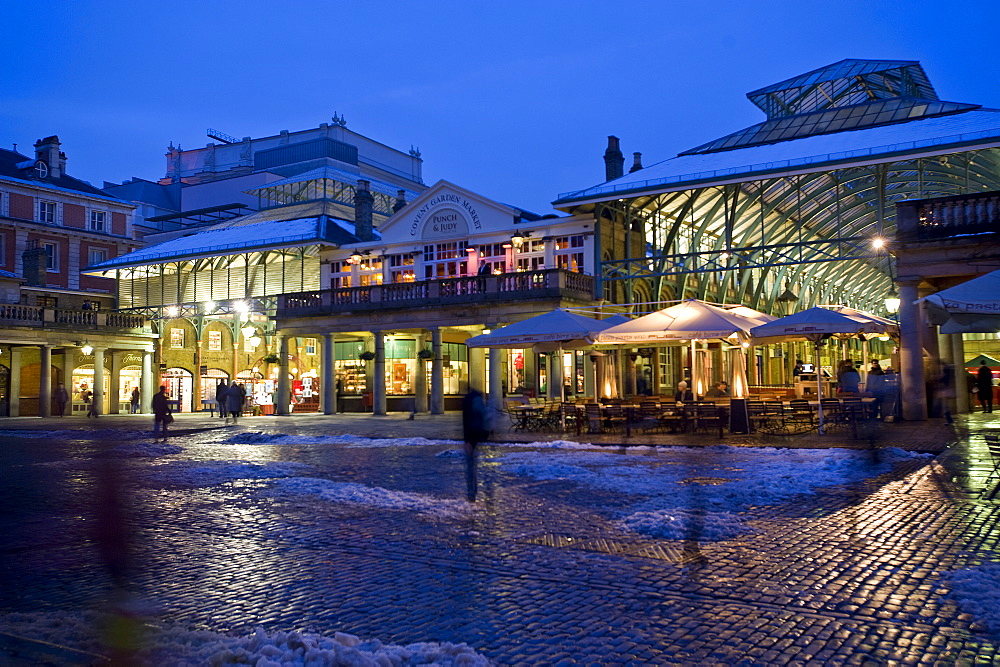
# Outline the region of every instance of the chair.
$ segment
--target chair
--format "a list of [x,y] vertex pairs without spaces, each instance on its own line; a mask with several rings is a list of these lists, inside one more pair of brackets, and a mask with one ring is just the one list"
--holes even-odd
[[563,402],[559,407],[559,415],[560,427],[564,430],[575,429],[578,434],[580,433],[580,411],[578,407],[575,403],[567,402]]
[[723,437],[724,427],[724,420],[720,408],[713,403],[707,402],[704,402],[695,404],[695,411],[696,421],[695,428],[699,429],[706,428],[717,428],[719,437]]
[[785,415],[784,406],[781,401],[763,401],[763,412],[757,422],[761,431],[773,434],[780,434],[784,432],[785,428]]
[[588,433],[599,433],[603,431],[603,418],[600,405],[596,403],[587,403],[584,407],[584,414],[588,427]]
[[821,398],[820,403],[823,414],[824,424],[829,425],[841,424],[845,423],[844,415],[840,399],[834,398]]
[[789,402],[789,408],[784,417],[784,422],[789,429],[799,432],[803,432],[812,429],[816,423],[812,408],[808,400],[802,399],[794,399]]
[[612,430],[619,429],[624,429],[627,419],[624,410],[620,404],[611,404],[604,408],[603,424],[605,428]]
[[765,422],[765,412],[764,401],[760,399],[747,399],[746,402],[748,419],[749,419],[751,430],[756,431],[764,420]]

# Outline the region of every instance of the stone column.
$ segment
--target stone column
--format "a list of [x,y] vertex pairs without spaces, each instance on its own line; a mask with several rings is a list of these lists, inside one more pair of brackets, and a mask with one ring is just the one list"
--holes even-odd
[[469,368],[469,385],[470,389],[474,388],[486,394],[485,370],[486,368],[486,348],[468,348]]
[[[111,368],[107,394],[106,407],[107,414],[118,414],[120,410],[120,379],[122,351],[113,351],[111,354]],[[200,396],[200,385],[195,393]]]
[[[953,373],[952,382],[957,383],[957,375],[958,375],[952,355],[953,351],[949,334],[941,334],[936,332],[937,340],[937,346],[940,356],[940,364],[936,366],[939,370],[943,370],[945,364],[952,368]],[[949,412],[957,413],[956,398],[947,399]],[[939,381],[940,375],[935,378],[935,384]],[[943,411],[939,416],[943,417]]]
[[625,393],[630,396],[635,396],[637,393],[637,380],[636,353],[630,351],[625,353],[626,387]]
[[40,378],[39,401],[38,413],[40,417],[47,417],[51,416],[52,389],[51,381],[52,369],[52,346],[43,344],[40,348]]
[[422,333],[416,336],[416,346],[418,353],[415,368],[414,385],[415,407],[415,411],[419,413],[428,411],[428,400],[426,366],[426,360],[419,357],[419,352],[425,349],[426,343],[426,336]]
[[289,414],[289,407],[291,398],[289,376],[289,337],[284,335],[280,335],[278,347],[279,364],[275,402],[275,414],[284,416]]
[[373,392],[373,415],[387,415],[387,410],[385,364],[385,335],[381,330],[374,332],[375,359],[374,362]]
[[443,371],[442,340],[442,332],[440,327],[435,327],[431,329],[432,339],[432,347],[434,354],[432,365],[430,408],[431,414],[444,414]]
[[556,352],[551,352],[546,354],[547,386],[547,396],[548,400],[553,401],[559,400],[560,396],[561,376],[561,359]]
[[500,348],[489,348],[488,356],[489,362],[489,384],[488,399],[490,406],[496,415],[503,411],[503,358],[504,350]]
[[321,399],[322,413],[326,415],[335,414],[338,409],[336,391],[335,356],[335,334],[322,334],[323,348],[321,360],[322,365],[321,376],[322,380]]
[[151,400],[154,394],[153,357],[153,350],[142,350],[141,387],[141,401],[140,412],[144,414],[149,414],[152,412],[151,405]]
[[970,412],[969,392],[968,393],[967,378],[968,375],[964,368],[965,364],[964,339],[962,334],[950,334],[950,339],[955,378],[956,402],[956,413],[966,413]]
[[919,306],[914,303],[918,297],[918,280],[896,280],[900,287],[900,309],[899,313],[900,331],[900,372],[901,390],[900,394],[902,417],[906,420],[927,420],[927,407],[922,350],[921,330],[923,326]]
[[105,349],[102,347],[95,347],[93,351],[94,361],[94,384],[92,400],[93,410],[96,416],[105,414],[105,403],[106,383],[104,363],[104,357]]
[[20,404],[21,372],[21,347],[11,346],[10,350],[11,362],[9,380],[9,416],[14,417],[20,416]]

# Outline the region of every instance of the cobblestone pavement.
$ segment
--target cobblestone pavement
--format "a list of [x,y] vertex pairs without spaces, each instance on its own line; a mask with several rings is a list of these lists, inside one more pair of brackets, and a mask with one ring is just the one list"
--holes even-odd
[[[152,481],[145,473],[166,461],[295,461],[313,466],[308,475],[460,500],[464,492],[461,458],[435,456],[456,446],[353,448],[336,445],[232,445],[222,441],[238,431],[386,437],[458,438],[459,417],[451,415],[416,418],[355,415],[248,418],[237,427],[219,428],[219,420],[200,415],[179,415],[171,440],[185,451],[162,458],[111,459],[103,454],[122,442],[147,440],[148,417],[106,417],[98,421],[16,418],[0,422],[0,461],[5,472],[0,495],[0,612],[83,610],[105,603],[116,561],[94,536],[107,533],[107,517],[92,511],[103,488],[124,488],[133,568],[126,573],[131,590],[158,608],[157,621],[227,631],[307,629],[323,633],[342,631],[398,643],[433,641],[466,642],[498,664],[857,665],[1000,664],[999,644],[946,597],[941,573],[997,559],[999,504],[980,497],[991,465],[978,431],[1000,426],[990,415],[963,416],[954,428],[935,422],[885,425],[879,444],[942,452],[931,462],[908,463],[866,483],[830,488],[791,504],[753,508],[746,513],[757,532],[727,541],[702,544],[635,537],[616,528],[614,518],[627,502],[618,495],[558,480],[540,481],[508,474],[494,462],[504,447],[484,448],[480,510],[451,517],[268,495],[263,480],[242,479],[199,488]],[[765,440],[752,436],[727,436],[721,441],[735,445],[871,447],[841,434]],[[627,444],[719,444],[719,437],[633,434]],[[0,664],[31,664],[42,654],[0,637]],[[643,450],[656,466],[657,457],[682,456],[695,465],[712,450]],[[50,438],[27,437],[26,431],[64,429]],[[615,452],[625,438],[605,436]],[[511,433],[511,439],[540,439]],[[52,663],[73,661],[65,654]]]

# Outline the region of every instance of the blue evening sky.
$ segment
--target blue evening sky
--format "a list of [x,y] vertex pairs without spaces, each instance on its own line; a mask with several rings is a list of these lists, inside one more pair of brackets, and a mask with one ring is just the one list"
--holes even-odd
[[156,181],[166,172],[165,150],[170,141],[189,149],[206,145],[205,128],[213,127],[236,137],[260,137],[328,122],[335,111],[347,116],[348,128],[404,151],[415,145],[423,152],[425,183],[444,178],[489,197],[544,214],[558,194],[603,182],[602,156],[609,133],[620,136],[629,167],[633,151],[640,151],[647,166],[693,146],[763,120],[763,114],[744,97],[747,91],[847,58],[920,60],[942,99],[1000,107],[1000,59],[996,51],[1000,4],[997,0],[824,1],[770,0],[547,2],[457,0],[416,2],[276,0],[142,2],[134,0],[20,0],[0,4],[0,144],[31,155],[33,141],[55,133],[61,138],[71,174],[98,184],[137,176]]

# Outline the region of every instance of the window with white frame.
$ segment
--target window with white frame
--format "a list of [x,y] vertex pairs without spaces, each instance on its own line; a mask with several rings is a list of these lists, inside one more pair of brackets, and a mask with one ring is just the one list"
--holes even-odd
[[540,239],[528,239],[523,242],[519,248],[515,247],[516,266],[516,270],[520,272],[527,271],[533,271],[546,268],[544,265],[544,241]]
[[[506,262],[506,253],[505,244],[501,243],[494,243],[482,245],[478,247],[479,261],[480,271],[492,273],[503,272]],[[484,264],[488,266],[487,270],[482,268]]]
[[106,213],[105,211],[90,211],[89,229],[92,231],[96,231],[101,232],[105,231]]
[[317,338],[305,338],[304,340],[305,354],[310,355],[316,355],[317,343]]
[[173,349],[183,348],[185,340],[184,329],[180,328],[170,328],[170,347]]
[[101,263],[107,260],[107,249],[101,249],[91,248],[88,252],[88,264],[91,265]]
[[584,251],[583,253],[584,241],[584,235],[572,235],[574,236],[558,237],[555,240],[555,254],[556,268],[582,273],[585,272]]
[[43,243],[43,247],[46,252],[46,267],[48,271],[58,272],[59,268],[59,248],[57,243]]
[[405,254],[396,254],[390,255],[386,258],[389,263],[390,273],[390,279],[392,283],[415,282],[415,272],[414,268],[415,262],[414,258],[412,254],[407,253]]
[[359,266],[359,278],[361,286],[378,285],[382,284],[383,275],[382,274],[382,257],[362,257]]
[[467,274],[467,268],[465,248],[465,241],[460,242],[450,242],[424,246],[424,279],[441,279],[459,277]]
[[39,201],[39,221],[41,222],[53,224],[56,222],[56,210],[57,205],[55,202],[45,201]]
[[336,261],[330,263],[331,279],[331,289],[349,288],[352,286],[351,279],[351,264],[347,262]]

